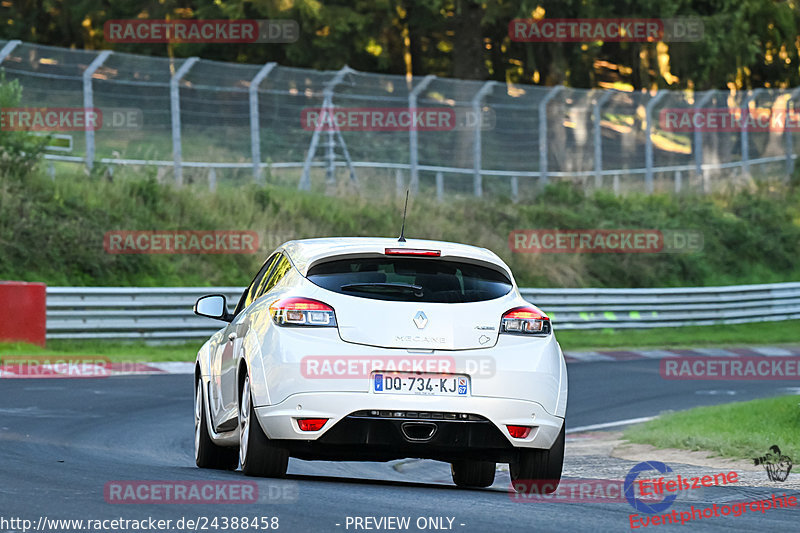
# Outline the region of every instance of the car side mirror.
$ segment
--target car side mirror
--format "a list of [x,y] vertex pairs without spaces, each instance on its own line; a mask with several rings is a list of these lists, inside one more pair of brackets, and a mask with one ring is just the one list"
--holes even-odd
[[226,299],[224,295],[215,294],[217,295],[207,295],[198,299],[193,309],[194,313],[201,316],[228,322],[232,322],[233,315],[228,312],[226,303]]

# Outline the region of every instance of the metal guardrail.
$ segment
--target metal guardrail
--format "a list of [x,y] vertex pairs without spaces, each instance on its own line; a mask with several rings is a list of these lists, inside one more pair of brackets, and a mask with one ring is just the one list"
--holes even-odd
[[[523,296],[549,314],[556,329],[649,328],[694,325],[727,324],[788,320],[800,318],[800,282],[738,286],[640,289],[520,289]],[[127,339],[180,340],[205,338],[220,328],[221,323],[193,315],[191,308],[197,298],[205,294],[219,293],[225,295],[230,303],[237,301],[244,289],[237,287],[199,287],[185,288],[47,287],[47,339]]]

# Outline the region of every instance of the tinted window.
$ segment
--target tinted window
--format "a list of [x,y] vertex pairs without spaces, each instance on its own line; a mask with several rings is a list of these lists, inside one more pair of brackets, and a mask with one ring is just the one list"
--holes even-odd
[[386,257],[379,258],[337,260],[315,265],[309,271],[307,278],[315,284],[331,291],[354,296],[381,300],[447,303],[475,302],[498,298],[510,292],[512,285],[507,276],[491,268],[453,261],[409,258]]
[[251,283],[245,290],[233,314],[237,315],[255,299],[255,294],[257,294],[258,288],[265,276],[277,259],[279,254],[276,254],[268,258]]
[[291,267],[289,260],[281,254],[268,276],[261,285],[256,293],[256,299],[269,292],[285,275]]

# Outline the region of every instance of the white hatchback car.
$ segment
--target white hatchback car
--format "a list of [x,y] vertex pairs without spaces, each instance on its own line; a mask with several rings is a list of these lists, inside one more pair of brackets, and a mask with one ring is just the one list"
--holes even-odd
[[522,298],[508,266],[490,250],[466,245],[428,240],[376,238],[322,238],[286,242],[269,257],[242,296],[233,313],[228,312],[224,295],[210,295],[198,299],[194,313],[230,323],[207,341],[198,353],[195,374],[195,454],[198,467],[235,469],[239,463],[246,475],[277,477],[285,475],[289,456],[305,459],[386,461],[410,456],[451,462],[453,480],[458,486],[483,487],[493,484],[497,462],[509,463],[512,481],[541,480],[553,491],[561,476],[564,449],[567,376],[565,361],[546,314]]

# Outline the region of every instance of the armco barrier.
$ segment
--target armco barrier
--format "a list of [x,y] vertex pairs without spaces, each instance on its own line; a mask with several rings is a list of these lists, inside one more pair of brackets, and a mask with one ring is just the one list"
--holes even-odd
[[10,281],[1,281],[0,286],[0,342],[8,342],[21,341],[44,346],[46,330],[46,289],[45,284]]
[[[646,328],[788,320],[800,317],[800,283],[769,284],[719,287],[637,289],[520,289],[521,295],[551,315],[555,329]],[[244,288],[231,287],[157,288],[135,288],[47,287],[47,338],[182,339],[191,339],[207,337],[222,326],[221,322],[195,316],[192,312],[192,305],[199,296],[216,293],[225,294],[232,309]]]

